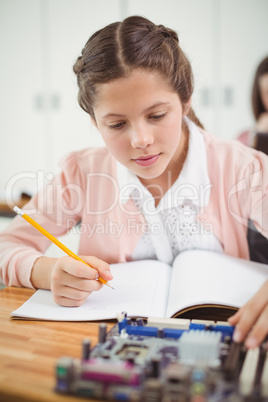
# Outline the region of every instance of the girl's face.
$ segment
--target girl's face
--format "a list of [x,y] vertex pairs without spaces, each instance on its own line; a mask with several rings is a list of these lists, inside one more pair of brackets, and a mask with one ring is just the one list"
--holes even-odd
[[182,118],[184,114],[179,97],[169,85],[160,73],[141,70],[134,70],[129,77],[117,79],[113,81],[99,85],[94,111],[96,119],[95,123],[112,155],[122,164],[136,174],[144,184],[149,184],[157,178],[159,182],[167,180],[167,172],[178,172],[178,163],[184,150],[184,141],[180,142],[181,136],[185,134],[182,128]]
[[263,75],[259,78],[259,86],[261,99],[265,110],[268,112],[268,73]]

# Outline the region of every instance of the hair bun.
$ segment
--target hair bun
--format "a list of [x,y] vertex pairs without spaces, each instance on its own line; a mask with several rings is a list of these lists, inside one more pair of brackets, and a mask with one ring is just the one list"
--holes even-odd
[[168,28],[163,25],[159,25],[158,24],[157,29],[163,36],[167,38],[171,38],[179,42],[178,36],[176,32],[173,30]]

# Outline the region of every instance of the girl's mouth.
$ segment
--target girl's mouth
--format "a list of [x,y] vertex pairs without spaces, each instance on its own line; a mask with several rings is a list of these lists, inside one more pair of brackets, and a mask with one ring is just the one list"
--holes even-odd
[[140,166],[144,166],[144,167],[148,166],[152,166],[158,160],[160,156],[160,154],[156,154],[158,155],[152,155],[136,158],[138,159],[133,159],[135,163],[139,165]]

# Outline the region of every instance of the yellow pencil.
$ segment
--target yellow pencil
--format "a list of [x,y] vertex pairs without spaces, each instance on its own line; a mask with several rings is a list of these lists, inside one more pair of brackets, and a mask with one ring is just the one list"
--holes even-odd
[[[62,243],[45,229],[19,208],[19,207],[16,206],[13,208],[16,213],[22,217],[29,223],[45,236],[61,249],[68,255],[73,258],[84,263],[89,266],[89,264],[88,264],[84,261],[77,255],[69,249]],[[111,288],[114,289],[108,282],[101,277],[97,279],[102,283]]]

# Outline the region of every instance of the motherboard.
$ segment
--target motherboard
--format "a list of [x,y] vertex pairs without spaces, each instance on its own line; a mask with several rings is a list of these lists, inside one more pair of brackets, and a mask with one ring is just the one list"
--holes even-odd
[[154,402],[171,402],[262,401],[268,401],[268,361],[267,342],[254,349],[246,349],[242,343],[235,343],[232,339],[234,328],[226,322],[220,322],[182,319],[142,318],[131,318],[125,312],[118,314],[118,322],[108,333],[106,323],[99,324],[99,333],[98,344],[92,349],[88,338],[84,340],[81,349],[81,359],[64,356],[57,361],[56,370],[56,392],[99,400]]

